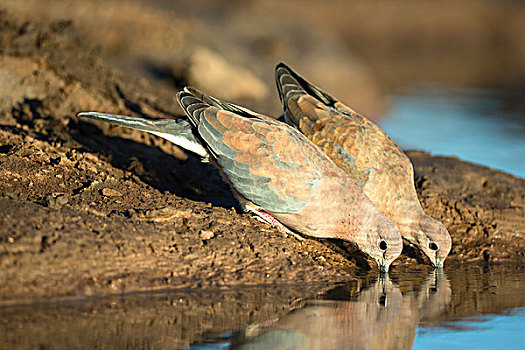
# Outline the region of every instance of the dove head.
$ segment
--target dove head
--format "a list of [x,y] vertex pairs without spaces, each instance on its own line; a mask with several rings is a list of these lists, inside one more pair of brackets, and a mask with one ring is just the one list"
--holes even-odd
[[412,224],[411,227],[415,236],[415,243],[424,254],[428,256],[433,266],[438,268],[442,268],[445,260],[451,249],[451,238],[449,233],[442,223],[432,218],[425,214],[422,214],[419,219]]
[[365,219],[358,234],[357,244],[361,250],[375,260],[382,272],[388,272],[390,265],[400,254],[402,250],[402,239],[399,231],[393,222],[378,211],[376,214]]

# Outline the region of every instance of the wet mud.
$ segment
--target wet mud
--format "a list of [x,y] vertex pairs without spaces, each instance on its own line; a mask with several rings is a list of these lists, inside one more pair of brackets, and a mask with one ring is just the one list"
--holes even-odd
[[[312,290],[321,291],[366,272],[373,279],[377,269],[352,247],[340,241],[307,239],[304,243],[289,237],[241,212],[227,187],[215,170],[166,141],[137,131],[82,121],[75,117],[76,112],[91,110],[155,118],[182,116],[174,98],[174,87],[151,84],[148,79],[124,73],[100,57],[100,49],[86,39],[70,20],[61,20],[43,24],[25,21],[4,10],[0,12],[0,217],[0,305],[11,305],[40,300],[69,300],[131,292],[171,289],[223,289],[235,287],[308,284]],[[427,213],[443,222],[452,235],[453,248],[446,268],[471,262],[487,264],[523,260],[525,252],[525,180],[497,171],[449,157],[436,157],[420,152],[408,152],[415,165],[417,190]],[[392,273],[407,266],[423,272],[432,270],[417,251],[405,246],[404,255],[393,265]],[[270,287],[287,306],[295,293],[281,293]],[[183,75],[176,81],[183,82],[192,79]],[[227,316],[228,307],[221,311]]]

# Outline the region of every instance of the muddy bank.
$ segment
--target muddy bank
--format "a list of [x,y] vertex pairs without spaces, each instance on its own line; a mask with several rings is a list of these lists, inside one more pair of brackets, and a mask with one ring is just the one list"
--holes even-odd
[[453,240],[451,255],[461,260],[474,260],[497,261],[508,259],[524,260],[525,252],[525,180],[502,172],[459,160],[453,157],[432,157],[422,152],[411,151],[407,153],[415,165],[415,179],[419,197],[426,212],[443,223],[451,233]]
[[[31,301],[37,298],[70,298],[169,288],[224,288],[242,285],[316,283],[322,289],[370,269],[365,257],[341,242],[309,239],[302,243],[238,211],[234,200],[214,169],[203,165],[171,144],[150,135],[122,128],[80,121],[74,116],[78,111],[95,110],[157,118],[180,115],[172,90],[122,72],[98,57],[99,49],[89,44],[70,21],[58,21],[43,25],[18,20],[6,12],[0,12],[0,221],[0,304],[8,304]],[[448,266],[469,261],[496,262],[506,260],[522,260],[525,249],[525,181],[504,173],[462,162],[453,158],[435,157],[419,152],[409,152],[416,169],[416,184],[425,209],[447,226],[453,236],[453,248]],[[404,255],[395,263],[393,269],[424,261],[417,253],[407,248]],[[421,264],[415,269],[430,270],[430,266]],[[378,272],[374,269],[369,272],[371,279]]]

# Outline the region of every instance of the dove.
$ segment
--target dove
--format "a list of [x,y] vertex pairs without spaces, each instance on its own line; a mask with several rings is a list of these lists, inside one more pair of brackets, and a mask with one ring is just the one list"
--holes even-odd
[[316,146],[295,128],[289,125],[239,106],[218,100],[195,89],[189,87],[178,93],[177,98],[189,121],[177,119],[151,120],[93,112],[78,113],[79,117],[103,121],[144,131],[160,136],[196,154],[217,167],[244,210],[252,213],[283,230],[319,238],[337,238],[352,242],[363,252],[375,260],[382,272],[388,272],[389,266],[401,253],[402,241],[399,231],[392,221],[381,213],[347,174],[339,168]]
[[442,223],[424,213],[415,190],[413,165],[404,152],[376,125],[321,89],[307,81],[282,62],[276,66],[275,74],[278,92],[284,109],[284,118],[287,123],[297,128],[333,160],[335,164],[349,174],[377,208],[381,211],[397,225],[403,238],[411,244],[417,246],[430,260],[434,267],[441,268],[451,248],[451,237]]

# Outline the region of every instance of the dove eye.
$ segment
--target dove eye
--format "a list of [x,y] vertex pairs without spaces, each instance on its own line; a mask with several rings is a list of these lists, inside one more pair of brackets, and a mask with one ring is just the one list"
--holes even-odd
[[378,246],[381,251],[385,251],[388,247],[388,246],[385,240],[381,240],[378,242]]
[[439,248],[437,244],[433,242],[432,241],[429,245],[429,248],[432,250],[437,251]]

